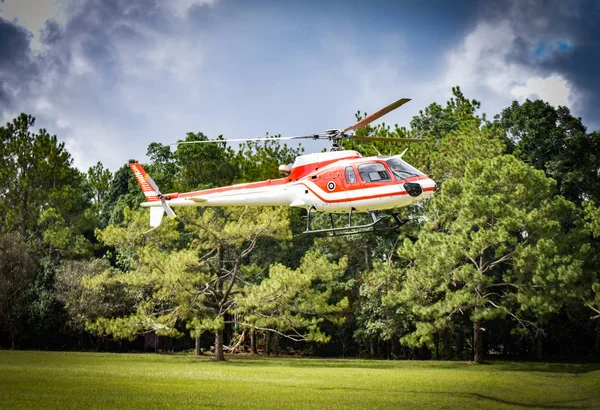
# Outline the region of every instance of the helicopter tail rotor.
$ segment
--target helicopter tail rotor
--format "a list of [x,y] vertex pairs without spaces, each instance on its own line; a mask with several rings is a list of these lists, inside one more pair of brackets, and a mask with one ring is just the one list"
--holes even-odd
[[[131,159],[129,164],[132,171],[146,198],[151,205],[150,216],[150,225],[154,228],[159,226],[161,222],[163,214],[166,213],[169,218],[173,219],[177,216],[165,200],[170,198],[164,196],[160,191],[157,185],[151,177],[145,171],[139,162]],[[153,202],[160,202],[160,205],[154,205]]]

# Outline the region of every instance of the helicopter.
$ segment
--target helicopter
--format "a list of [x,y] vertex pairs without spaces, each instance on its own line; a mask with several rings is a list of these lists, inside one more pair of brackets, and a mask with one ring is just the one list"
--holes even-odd
[[[403,98],[343,129],[330,129],[320,134],[277,138],[280,140],[295,140],[299,139],[330,140],[331,151],[298,156],[292,164],[282,165],[278,168],[282,178],[182,193],[162,194],[157,185],[138,161],[130,160],[129,165],[146,198],[140,206],[150,208],[150,226],[154,229],[159,226],[165,213],[171,220],[177,216],[171,207],[287,206],[307,209],[307,222],[304,234],[327,233],[333,235],[343,235],[397,229],[409,220],[400,218],[394,209],[406,206],[430,197],[438,187],[431,178],[402,159],[406,149],[399,155],[363,157],[358,151],[343,149],[339,143],[345,140],[367,141],[412,142],[423,140],[414,138],[391,138],[360,136],[349,132],[358,130],[411,100]],[[317,212],[330,214],[331,226],[324,228],[312,229],[312,215]],[[197,141],[179,141],[174,144],[213,143],[268,140],[267,138],[237,139]],[[367,212],[372,218],[368,223],[353,224],[353,215]],[[347,214],[347,222],[342,226],[336,226],[333,214]],[[389,214],[378,214],[390,210]],[[390,219],[392,223],[382,223]]]

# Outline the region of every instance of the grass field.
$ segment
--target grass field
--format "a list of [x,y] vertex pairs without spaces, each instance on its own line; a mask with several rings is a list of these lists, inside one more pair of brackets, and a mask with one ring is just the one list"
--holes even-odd
[[320,409],[355,408],[383,409],[390,408],[600,408],[600,365],[526,363],[500,362],[477,366],[458,362],[431,362],[295,359],[231,358],[225,363],[217,363],[207,358],[196,359],[186,355],[158,355],[0,351],[0,408],[34,408],[86,409],[95,408],[195,408],[224,409],[297,408]]

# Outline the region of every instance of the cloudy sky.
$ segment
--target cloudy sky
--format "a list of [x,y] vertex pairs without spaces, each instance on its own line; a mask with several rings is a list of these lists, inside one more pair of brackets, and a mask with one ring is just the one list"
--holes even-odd
[[460,85],[467,97],[482,100],[482,110],[492,117],[513,100],[541,98],[555,105],[567,105],[591,129],[600,129],[600,1],[442,1],[386,1],[102,0],[0,0],[0,118],[4,124],[22,111],[36,116],[38,125],[63,140],[82,171],[100,160],[113,171],[132,157],[143,161],[149,142],[174,142],[190,131],[233,138],[260,137],[266,133],[288,135],[309,134],[352,124],[356,110],[371,112],[399,98],[408,97],[414,100],[386,117],[385,122],[407,125],[413,115],[433,101],[446,102],[454,85]]

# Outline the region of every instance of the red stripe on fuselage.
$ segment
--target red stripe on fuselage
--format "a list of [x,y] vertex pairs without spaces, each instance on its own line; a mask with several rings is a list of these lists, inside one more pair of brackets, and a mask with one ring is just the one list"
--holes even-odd
[[[395,196],[403,195],[407,195],[407,191],[402,191],[382,194],[366,196],[359,197],[353,198],[345,198],[334,200],[328,200],[322,197],[304,183],[300,183],[303,185],[309,190],[318,198],[322,201],[326,203],[334,203],[351,202],[363,200],[374,199]],[[433,187],[428,188],[423,188],[423,192],[435,191]]]

